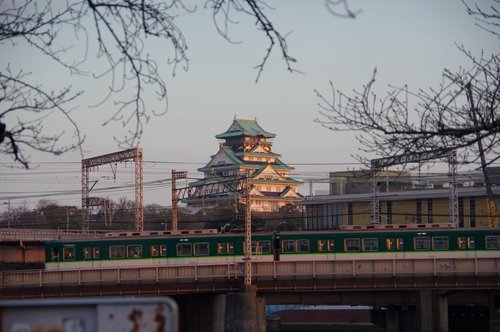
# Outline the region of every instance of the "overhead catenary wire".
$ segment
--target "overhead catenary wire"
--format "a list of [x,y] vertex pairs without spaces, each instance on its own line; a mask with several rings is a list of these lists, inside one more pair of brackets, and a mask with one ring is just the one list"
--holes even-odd
[[[33,161],[31,169],[27,170],[12,162],[0,162],[0,201],[12,200],[12,206],[23,204],[25,200],[29,200],[28,204],[36,203],[35,199],[51,199],[67,202],[78,202],[81,198],[81,162],[71,161],[40,162]],[[171,185],[170,171],[174,167],[168,167],[174,164],[176,168],[188,171],[189,178],[185,182],[202,179],[204,175],[197,170],[206,165],[206,161],[201,162],[195,161],[175,161],[145,160],[144,165],[144,176],[143,191],[152,192],[159,190],[165,190],[167,195]],[[336,171],[335,167],[342,167],[343,172],[346,166],[361,166],[361,163],[343,162],[292,162],[287,164],[295,168],[288,176],[303,182],[305,190],[309,184],[327,185],[332,181],[329,176],[329,172]],[[118,197],[130,194],[134,187],[132,181],[125,181],[119,176],[124,176],[123,172],[129,172],[131,168],[127,165],[126,169],[118,168],[116,184],[108,184],[112,179],[111,170],[106,167],[102,167],[92,173],[92,181],[99,181],[98,186],[92,192],[104,196]],[[433,172],[421,172],[420,181],[433,180],[443,177],[443,173]],[[469,173],[462,173],[460,178],[466,181]],[[168,198],[164,197],[156,203],[169,202]],[[353,181],[367,182],[363,179],[354,179]],[[411,179],[415,179],[414,174]]]

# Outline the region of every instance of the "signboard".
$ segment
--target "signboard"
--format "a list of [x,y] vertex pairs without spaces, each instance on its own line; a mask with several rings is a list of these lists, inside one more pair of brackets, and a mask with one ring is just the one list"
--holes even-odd
[[54,331],[69,332],[110,332],[114,331],[127,332],[178,332],[178,309],[176,303],[169,297],[143,297],[139,298],[121,297],[117,298],[83,298],[12,300],[0,301],[0,317],[1,331],[8,332],[50,332]]

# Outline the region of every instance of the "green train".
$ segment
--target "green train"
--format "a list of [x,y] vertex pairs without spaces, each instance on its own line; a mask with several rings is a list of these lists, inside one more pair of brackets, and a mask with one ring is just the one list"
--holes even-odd
[[[310,231],[263,233],[253,233],[252,238],[252,255],[263,261],[355,260],[400,258],[405,259],[431,258],[490,257],[500,257],[500,228],[486,228],[482,229],[413,227],[393,229],[374,228],[370,229],[359,227],[359,229],[347,229],[324,231]],[[112,235],[103,238],[48,241],[45,246],[46,254],[46,270],[111,268],[118,267],[161,266],[240,263],[244,255],[244,235],[240,233],[218,233],[213,230],[203,231],[156,232]]]

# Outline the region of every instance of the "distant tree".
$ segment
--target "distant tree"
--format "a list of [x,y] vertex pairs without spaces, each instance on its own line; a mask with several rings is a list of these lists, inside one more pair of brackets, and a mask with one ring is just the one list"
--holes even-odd
[[24,227],[23,220],[26,222],[33,219],[29,215],[31,211],[28,207],[27,203],[25,201],[23,204],[15,207],[11,207],[9,206],[8,210],[3,212],[1,217],[2,222],[1,227],[5,227],[20,228]]
[[236,206],[232,203],[223,204],[209,208],[205,208],[196,214],[198,220],[204,224],[204,228],[213,229],[221,229],[221,227],[226,227],[227,229],[241,227],[244,222],[244,214],[245,208],[243,204],[239,203],[238,202]]
[[[499,55],[495,55],[490,58],[471,58],[474,64],[471,70],[461,70],[455,73],[445,70],[443,74],[443,82],[438,89],[410,91],[407,86],[394,88],[385,96],[380,98],[372,91],[375,80],[375,72],[368,84],[364,86],[360,92],[355,91],[352,96],[336,90],[331,83],[332,94],[328,100],[321,92],[315,91],[320,100],[321,117],[315,121],[334,131],[356,131],[360,133],[356,137],[361,146],[357,159],[368,164],[370,156],[376,154],[382,157],[413,154],[437,149],[460,149],[463,161],[469,163],[478,162],[482,155],[488,157],[487,165],[498,161],[500,154],[499,147],[500,117],[498,112],[499,104]],[[478,144],[483,141],[483,153],[479,152]],[[411,103],[415,103],[415,109],[411,108]]]
[[114,203],[112,219],[112,225],[111,229],[130,230],[135,230],[135,202],[130,200],[125,197],[121,197],[118,201]]
[[36,209],[31,214],[33,217],[31,227],[38,228],[46,228],[66,230],[67,229],[81,229],[81,214],[79,209],[75,206],[62,206],[50,200],[40,200],[37,205]]
[[[360,153],[355,158],[369,165],[369,159],[376,155],[380,157],[391,157],[399,155],[409,155],[432,150],[456,149],[461,160],[465,163],[481,162],[485,167],[494,163],[500,158],[499,142],[500,124],[500,59],[498,54],[475,56],[460,45],[458,49],[470,59],[470,68],[453,71],[445,69],[442,76],[443,80],[437,88],[413,91],[406,86],[400,87],[390,86],[391,90],[382,97],[377,96],[373,90],[376,76],[376,69],[369,82],[358,91],[348,94],[335,89],[330,81],[331,93],[326,95],[316,90],[321,117],[315,120],[327,128],[336,131],[354,131],[358,133],[356,137],[360,145]],[[500,16],[493,6],[494,14],[487,20],[498,25]]]
[[144,207],[144,230],[161,230],[165,229],[165,224],[167,221],[167,217],[171,215],[170,209],[168,209],[158,204],[149,204]]

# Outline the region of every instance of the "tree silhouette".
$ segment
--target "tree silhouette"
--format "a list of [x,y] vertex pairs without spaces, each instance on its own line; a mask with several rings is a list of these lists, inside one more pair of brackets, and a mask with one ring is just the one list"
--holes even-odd
[[[406,87],[390,86],[390,91],[381,97],[375,94],[376,69],[368,83],[359,90],[349,94],[336,90],[330,81],[330,94],[324,94],[316,90],[320,116],[315,121],[334,131],[354,131],[359,133],[356,137],[360,145],[360,153],[355,156],[359,161],[369,164],[369,159],[375,154],[381,157],[416,154],[433,150],[456,149],[463,163],[480,163],[483,168],[496,162],[500,157],[499,145],[500,122],[499,106],[500,102],[500,61],[498,53],[488,56],[482,52],[477,56],[460,45],[458,50],[465,54],[470,63],[468,68],[461,68],[455,71],[445,69],[442,74],[443,79],[437,88],[413,91]],[[480,17],[480,22],[487,27],[498,26],[500,15],[496,14],[487,15],[476,5],[474,10],[467,6],[469,14]]]
[[[114,105],[105,124],[115,120],[124,126],[125,135],[115,138],[120,148],[136,147],[150,117],[164,115],[168,108],[167,86],[159,70],[159,63],[166,63],[171,66],[174,76],[179,67],[187,71],[189,65],[187,41],[176,20],[180,16],[195,12],[199,7],[186,5],[182,0],[159,1],[151,0],[72,0],[66,1],[44,0],[4,1],[0,9],[0,42],[3,47],[27,47],[32,58],[41,57],[72,75],[72,79],[88,75],[97,80],[109,79],[107,96],[96,105],[112,100]],[[71,84],[61,86],[57,91],[50,91],[35,81],[33,74],[13,63],[0,68],[0,153],[11,155],[18,162],[28,168],[29,162],[28,150],[37,150],[57,155],[78,148],[83,157],[81,146],[85,139],[72,115],[73,108],[85,91],[75,91]],[[288,71],[294,71],[293,64],[295,60],[289,53],[285,36],[275,27],[268,14],[271,7],[263,0],[206,0],[202,8],[210,10],[217,30],[222,37],[230,41],[229,29],[241,14],[254,19],[256,28],[268,40],[268,46],[257,69],[257,81],[262,73],[272,51],[278,47]],[[345,0],[325,0],[329,12],[342,16],[353,17],[356,13],[350,10]],[[66,128],[56,132],[45,125],[55,116],[63,116],[67,123]],[[152,42],[167,45],[171,54],[150,55],[147,47]],[[104,59],[105,67],[84,69],[89,59]],[[158,109],[149,107],[152,91],[162,106]],[[72,31],[71,39],[67,38]]]

